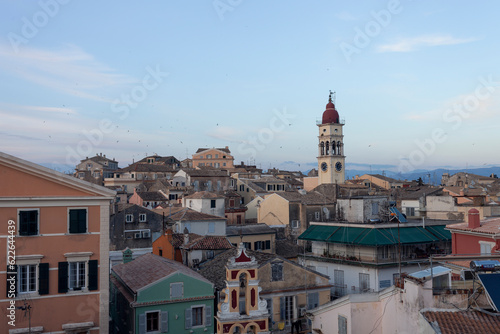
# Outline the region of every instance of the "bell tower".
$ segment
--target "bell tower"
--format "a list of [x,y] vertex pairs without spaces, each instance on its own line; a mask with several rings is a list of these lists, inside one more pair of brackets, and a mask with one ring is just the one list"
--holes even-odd
[[343,130],[344,122],[339,120],[339,115],[332,100],[332,95],[336,94],[330,91],[328,103],[322,117],[321,122],[317,122],[319,127],[318,162],[318,184],[341,184],[345,183],[345,160],[343,138]]

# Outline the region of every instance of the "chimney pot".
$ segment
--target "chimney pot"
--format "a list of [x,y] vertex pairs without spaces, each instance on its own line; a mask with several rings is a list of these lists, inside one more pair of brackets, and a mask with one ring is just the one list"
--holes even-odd
[[480,214],[478,210],[476,209],[470,209],[468,212],[468,227],[472,229],[473,229],[477,228],[481,226],[480,221]]

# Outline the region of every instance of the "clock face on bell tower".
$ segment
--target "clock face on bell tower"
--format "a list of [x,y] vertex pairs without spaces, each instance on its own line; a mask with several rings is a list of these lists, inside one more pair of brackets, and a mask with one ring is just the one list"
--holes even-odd
[[344,122],[340,120],[339,115],[332,100],[332,92],[330,92],[328,103],[322,117],[321,123],[317,124],[319,129],[318,160],[319,173],[318,174],[319,179],[318,184],[343,184],[345,181],[345,161],[343,137],[343,130]]

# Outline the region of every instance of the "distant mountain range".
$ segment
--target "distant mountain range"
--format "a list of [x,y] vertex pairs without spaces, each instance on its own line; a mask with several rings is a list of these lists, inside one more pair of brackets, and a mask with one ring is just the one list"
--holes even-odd
[[[441,182],[442,173],[448,173],[451,175],[461,172],[467,172],[473,174],[485,176],[489,176],[493,174],[500,176],[500,166],[490,165],[483,167],[478,167],[463,169],[454,167],[431,169],[419,169],[406,173],[397,172],[398,166],[394,165],[374,164],[346,163],[346,178],[351,179],[358,175],[360,176],[366,174],[378,174],[401,180],[416,180],[420,177],[426,184],[439,185]],[[277,168],[285,170],[299,170],[306,174],[313,168],[318,169],[317,163],[299,164],[293,161],[286,161]]]
[[[440,185],[442,174],[447,172],[451,175],[461,172],[466,172],[478,175],[487,176],[494,174],[500,176],[500,166],[496,166],[492,165],[479,168],[458,169],[454,168],[441,168],[429,170],[420,169],[407,173],[394,172],[398,167],[394,165],[373,164],[347,163],[346,170],[346,178],[351,179],[357,175],[372,174],[378,174],[401,180],[416,180],[420,177],[426,184]],[[313,168],[317,169],[317,163],[310,163],[302,164],[292,161],[286,161],[275,167],[282,170],[295,171],[300,171],[306,174]],[[66,174],[73,174],[75,166],[52,163],[42,163],[41,165]]]

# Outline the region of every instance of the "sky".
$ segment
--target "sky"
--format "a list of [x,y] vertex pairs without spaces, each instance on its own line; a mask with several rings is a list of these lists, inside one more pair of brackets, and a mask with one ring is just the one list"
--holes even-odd
[[348,169],[378,166],[402,172],[420,169],[500,165],[496,145],[500,138],[500,85],[498,17],[500,2],[484,1],[473,4],[469,1],[265,1],[259,0],[145,1],[3,0],[0,5],[0,151],[37,163],[74,166],[79,160],[100,153],[116,159],[121,168],[152,153],[185,159],[202,147],[229,147],[236,161],[255,164],[262,168],[277,167],[299,170],[314,168],[318,149],[318,128],[316,124],[325,109],[330,90],[335,92],[335,106],[344,122],[344,150]]

